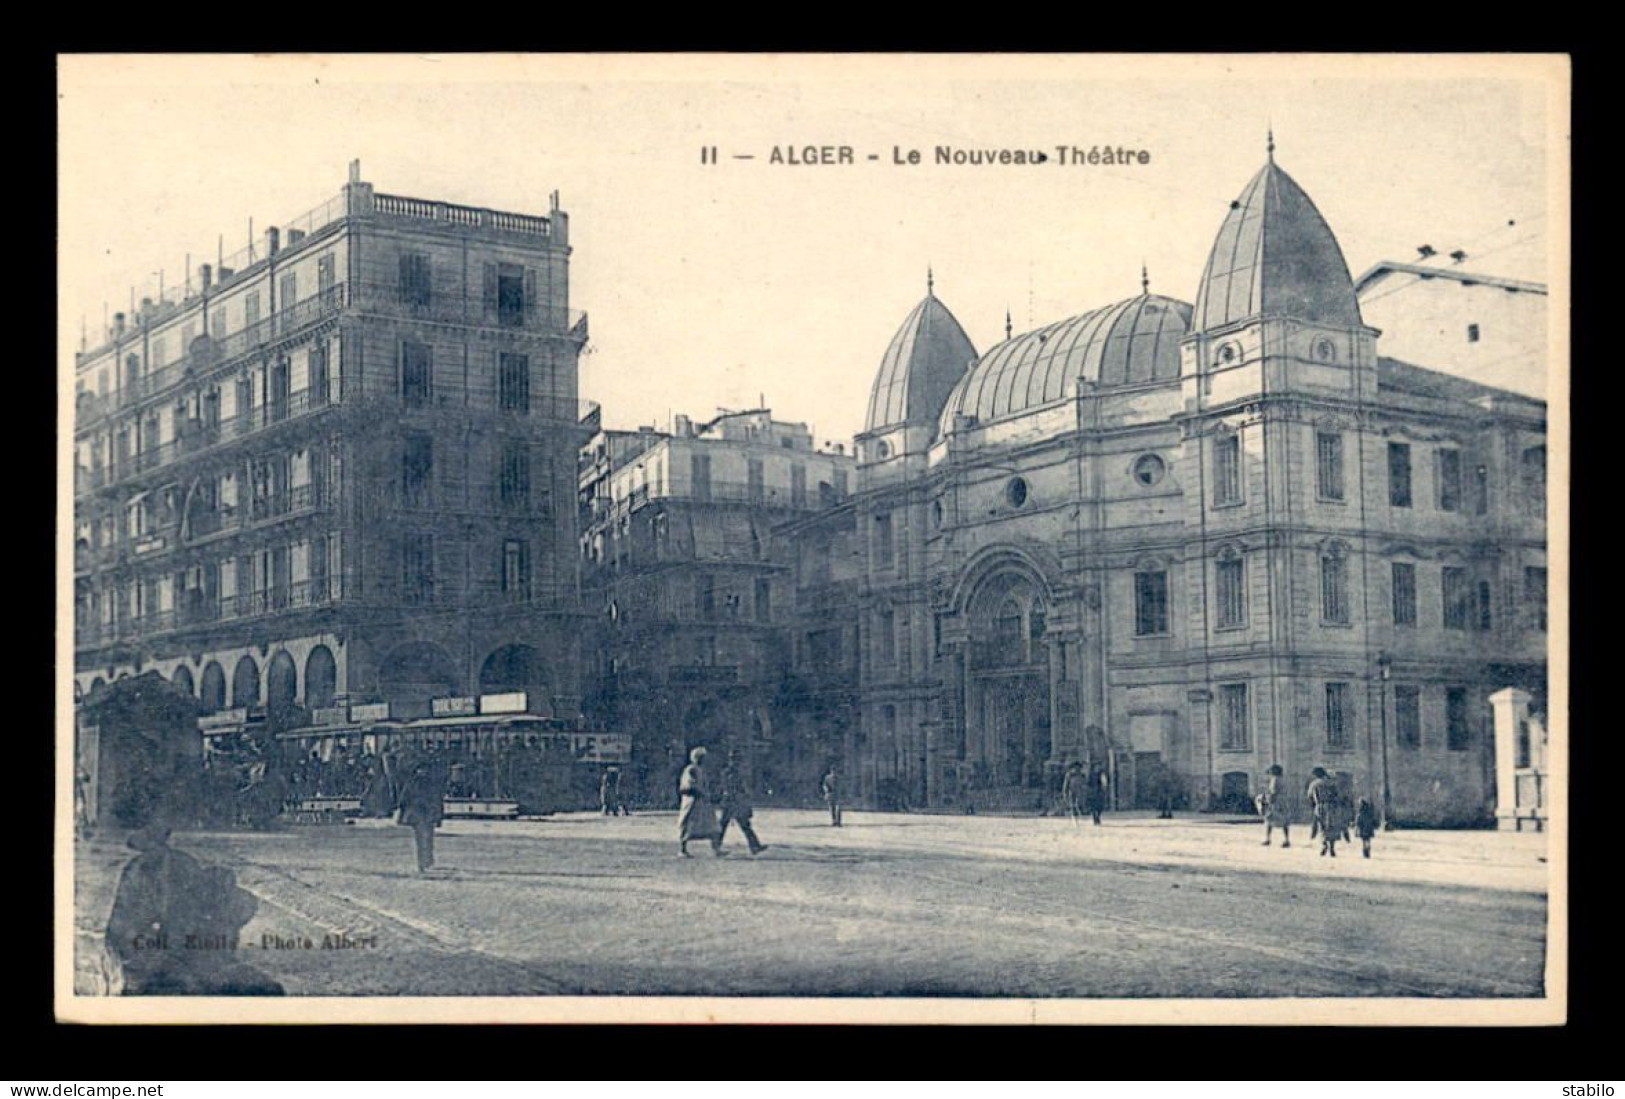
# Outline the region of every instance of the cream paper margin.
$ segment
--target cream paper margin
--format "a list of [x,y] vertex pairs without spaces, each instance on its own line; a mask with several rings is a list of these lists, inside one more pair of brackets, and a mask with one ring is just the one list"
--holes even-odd
[[[291,997],[287,998],[89,997],[73,995],[73,701],[72,697],[73,377],[58,371],[57,560],[54,981],[56,1015],[59,1021],[104,1024],[242,1023],[670,1023],[1348,1025],[1466,1026],[1555,1025],[1566,1021],[1568,957],[1568,643],[1570,430],[1569,377],[1571,64],[1567,55],[1373,54],[1181,55],[812,55],[440,55],[431,81],[419,57],[376,55],[255,56],[257,81],[304,80],[294,61],[320,60],[344,65],[346,78],[409,83],[519,82],[541,78],[593,82],[668,80],[704,83],[729,80],[975,79],[1076,80],[1079,61],[1087,61],[1089,80],[1348,78],[1426,80],[1500,79],[1541,82],[1546,90],[1548,329],[1549,568],[1553,577],[1549,658],[1552,803],[1548,836],[1549,904],[1544,998],[1510,1000],[1436,999],[835,999],[744,997]],[[243,56],[178,56],[164,81],[216,86],[242,72]],[[126,66],[119,55],[59,56],[59,85],[64,67],[116,75]],[[59,180],[80,166],[60,163]],[[164,155],[162,135],[155,135],[154,155]],[[71,274],[58,269],[59,291]],[[290,61],[281,74],[269,63]]]

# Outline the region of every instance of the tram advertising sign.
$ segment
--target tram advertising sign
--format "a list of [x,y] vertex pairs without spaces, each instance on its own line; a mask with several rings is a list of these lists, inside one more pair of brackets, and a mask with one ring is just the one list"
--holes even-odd
[[577,761],[603,763],[629,763],[631,758],[631,736],[627,734],[597,733],[571,733],[572,749]]
[[479,712],[483,715],[506,713],[522,713],[527,711],[528,699],[525,691],[503,693],[482,695],[479,699]]
[[431,700],[432,716],[437,717],[460,716],[469,716],[474,715],[478,712],[476,699],[471,696],[466,697],[456,697],[438,698]]
[[350,710],[350,718],[352,722],[361,723],[387,720],[390,716],[390,706],[388,702],[352,706]]

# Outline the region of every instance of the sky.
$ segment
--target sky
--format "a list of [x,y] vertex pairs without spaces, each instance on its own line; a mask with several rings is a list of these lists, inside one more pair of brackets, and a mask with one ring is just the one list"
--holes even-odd
[[[1380,260],[1414,260],[1417,245],[1466,250],[1475,271],[1559,285],[1565,274],[1564,104],[1552,59],[1448,57],[737,56],[733,57],[375,56],[145,56],[59,59],[59,265],[61,366],[68,378],[83,325],[96,345],[106,314],[183,277],[185,269],[246,246],[248,239],[337,195],[353,158],[378,191],[544,215],[556,189],[571,224],[571,306],[590,314],[591,339],[581,365],[581,397],[601,403],[606,426],[632,427],[768,404],[780,419],[808,422],[820,444],[860,432],[873,377],[891,336],[926,291],[927,272],[979,351],[1003,338],[1007,309],[1017,333],[1138,294],[1143,263],[1153,291],[1189,302],[1226,209],[1264,162],[1266,133],[1274,129],[1277,161],[1306,189],[1334,230],[1355,277]],[[1038,166],[933,164],[935,148],[1044,150],[1051,160]],[[1108,166],[1057,162],[1056,146],[1145,150],[1150,162]],[[854,164],[771,164],[773,148],[851,147]]]

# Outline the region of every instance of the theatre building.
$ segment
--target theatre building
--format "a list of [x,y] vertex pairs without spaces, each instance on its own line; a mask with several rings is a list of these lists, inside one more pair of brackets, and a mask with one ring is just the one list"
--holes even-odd
[[[1148,290],[1008,338],[979,354],[932,286],[882,355],[857,453],[850,536],[860,553],[852,603],[806,591],[797,631],[823,646],[855,620],[856,721],[845,734],[849,774],[865,800],[899,789],[910,804],[1039,807],[1055,792],[1063,766],[1074,759],[1107,768],[1117,808],[1152,805],[1167,782],[1184,808],[1244,808],[1277,762],[1300,795],[1312,766],[1325,766],[1405,820],[1470,822],[1488,819],[1495,805],[1490,696],[1508,686],[1543,694],[1546,672],[1545,404],[1383,351],[1384,335],[1368,323],[1337,240],[1305,191],[1275,161],[1271,156],[1230,205],[1188,300]],[[803,665],[836,667],[835,690],[851,675],[826,655]],[[834,516],[812,533],[838,537]]]
[[201,266],[196,277],[113,321],[99,347],[82,350],[75,361],[75,661],[79,688],[152,669],[199,699],[204,711],[242,710],[276,716],[352,704],[388,707],[394,718],[427,717],[433,698],[524,692],[530,714],[569,719],[579,716],[575,456],[583,438],[576,363],[587,333],[585,316],[569,308],[569,223],[554,194],[547,214],[514,213],[375,192],[354,163],[342,192],[307,215],[271,229],[248,251]]

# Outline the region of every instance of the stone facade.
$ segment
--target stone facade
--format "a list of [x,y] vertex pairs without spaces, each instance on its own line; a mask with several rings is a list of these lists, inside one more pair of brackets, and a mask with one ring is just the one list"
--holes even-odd
[[105,346],[79,355],[76,370],[76,680],[80,687],[153,668],[200,698],[206,711],[229,708],[314,709],[345,702],[390,701],[398,716],[421,716],[433,696],[526,689],[534,713],[573,719],[580,713],[574,466],[583,436],[576,361],[586,337],[585,317],[568,309],[569,223],[555,196],[548,216],[515,214],[375,193],[354,168],[342,195],[281,231],[270,230],[263,247],[115,326]]
[[[932,289],[886,351],[861,437],[851,526],[862,569],[856,578],[857,724],[847,734],[848,769],[868,802],[1039,808],[1054,794],[1062,766],[1075,758],[1107,767],[1117,808],[1152,806],[1171,784],[1176,802],[1192,809],[1247,808],[1270,764],[1281,763],[1299,793],[1317,764],[1344,775],[1360,797],[1389,795],[1396,818],[1443,823],[1487,820],[1494,804],[1489,694],[1512,683],[1541,690],[1546,672],[1545,409],[1541,402],[1380,355],[1379,332],[1365,323],[1341,250],[1312,202],[1271,157],[1226,216],[1193,305],[1149,293],[1007,340],[978,357]],[[838,625],[845,611],[798,622],[802,634]]]

